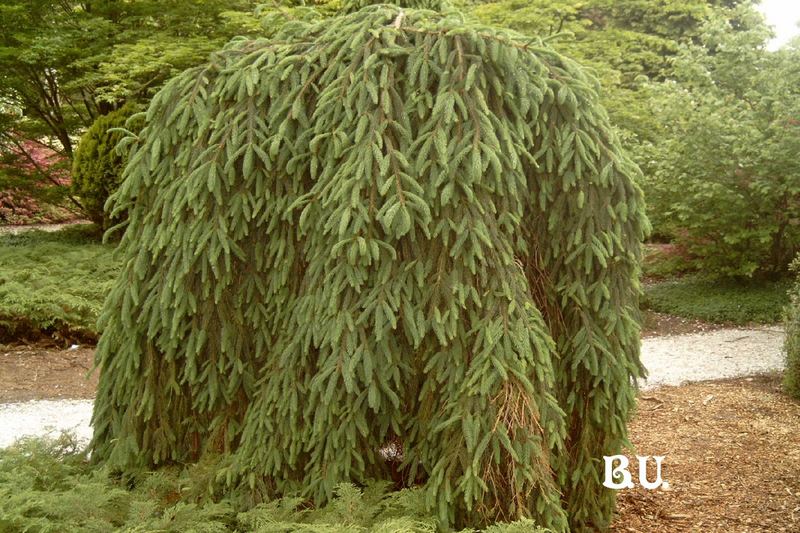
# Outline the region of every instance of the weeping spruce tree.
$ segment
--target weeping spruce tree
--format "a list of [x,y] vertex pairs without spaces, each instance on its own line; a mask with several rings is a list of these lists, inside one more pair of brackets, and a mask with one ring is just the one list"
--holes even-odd
[[326,502],[339,482],[389,478],[405,486],[419,485],[444,526],[477,525],[529,516],[556,531],[606,528],[613,510],[614,494],[601,486],[602,456],[622,450],[639,375],[638,262],[646,221],[633,165],[621,151],[598,101],[595,79],[536,39],[467,23],[457,14],[377,4],[318,23],[291,23],[270,40],[236,40],[202,66],[179,74],[152,100],[144,128],[135,138],[116,205],[130,214],[120,249],[125,265],[102,313],[103,335],[97,353],[101,374],[94,419],[94,457],[124,470],[221,457],[218,476],[227,491],[243,491],[258,499],[298,492],[317,503]]

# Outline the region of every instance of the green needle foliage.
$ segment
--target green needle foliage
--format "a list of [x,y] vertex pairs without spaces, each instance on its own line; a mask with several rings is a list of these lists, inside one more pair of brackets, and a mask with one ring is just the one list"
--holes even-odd
[[[72,182],[73,190],[80,198],[87,216],[100,227],[107,229],[112,222],[104,211],[105,204],[109,196],[118,188],[121,175],[126,162],[126,158],[115,149],[117,145],[124,135],[121,130],[129,119],[136,111],[135,106],[129,105],[98,118],[82,136],[74,157],[72,171]],[[128,125],[134,130],[134,125]]]
[[368,6],[384,4],[390,3],[399,7],[405,8],[424,9],[439,11],[452,10],[452,6],[448,0],[396,0],[392,2],[383,2],[380,0],[345,0],[342,7],[342,11],[346,13],[351,13]]
[[633,380],[643,373],[638,356],[638,260],[647,223],[633,165],[621,152],[598,100],[596,82],[575,64],[533,38],[465,23],[459,14],[378,5],[313,24],[289,23],[270,40],[236,40],[208,62],[173,79],[152,101],[143,130],[135,140],[115,209],[129,211],[129,224],[120,246],[125,266],[100,318],[104,332],[97,355],[102,372],[94,416],[94,457],[122,468],[192,462],[214,452],[230,458],[218,474],[228,488],[246,491],[256,500],[297,492],[319,503],[331,500],[339,483],[384,479],[424,487],[426,503],[444,525],[479,525],[525,517],[556,530],[607,527],[615,497],[600,485],[603,455],[619,452],[626,443],[626,423],[634,404]]
[[83,342],[95,342],[98,336],[96,325],[105,297],[119,274],[119,263],[113,259],[113,247],[99,243],[100,233],[94,225],[74,225],[56,232],[30,231],[17,235],[0,235],[0,342],[19,342],[48,336],[62,343]]
[[[326,506],[310,509],[302,497],[289,497],[262,503],[244,511],[237,510],[236,502],[225,499],[214,501],[206,491],[205,478],[213,473],[213,464],[200,464],[121,476],[92,464],[71,436],[63,435],[56,440],[26,439],[0,450],[0,532],[41,532],[205,533],[433,533],[437,531],[436,520],[425,507],[422,489],[390,490],[390,483],[377,481],[361,488],[344,482],[336,488],[333,499]],[[546,533],[528,519],[510,523],[498,524],[484,530],[485,533]],[[476,533],[471,528],[460,533]]]
[[[789,292],[791,301],[784,309],[784,324],[786,332],[784,347],[786,354],[786,369],[784,375],[784,386],[787,392],[795,398],[800,399],[800,280],[796,280],[794,286]],[[800,260],[796,258],[791,265],[791,270],[800,274]]]

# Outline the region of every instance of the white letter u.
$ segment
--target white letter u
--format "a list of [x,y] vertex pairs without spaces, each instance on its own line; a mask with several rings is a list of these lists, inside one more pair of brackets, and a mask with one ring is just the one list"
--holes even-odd
[[650,456],[636,456],[639,463],[639,484],[646,489],[651,490],[659,488],[663,484],[662,475],[662,463],[665,457],[666,456],[652,456],[655,459],[657,470],[656,478],[654,482],[649,482],[647,475],[647,462]]

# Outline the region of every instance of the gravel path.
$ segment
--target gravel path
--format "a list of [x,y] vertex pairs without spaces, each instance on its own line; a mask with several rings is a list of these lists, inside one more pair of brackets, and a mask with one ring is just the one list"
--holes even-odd
[[[731,378],[765,373],[783,369],[784,357],[782,352],[783,334],[781,328],[762,328],[758,329],[724,329],[701,333],[645,338],[642,345],[642,359],[650,374],[649,379],[641,384],[644,390],[666,385],[679,385],[685,382]],[[8,446],[17,438],[26,435],[56,435],[62,430],[73,431],[80,440],[88,441],[91,436],[90,420],[92,407],[92,400],[46,400],[20,403],[0,404],[0,447]]]
[[10,234],[14,235],[23,233],[28,231],[35,230],[50,232],[58,231],[67,226],[77,224],[85,224],[90,222],[86,220],[77,220],[68,222],[53,224],[39,224],[17,225],[0,225],[0,235],[6,234]]
[[73,432],[80,442],[88,442],[92,434],[90,424],[93,400],[39,400],[20,403],[0,404],[0,447],[6,447],[13,443],[17,438],[25,436],[46,436],[57,437],[61,431],[68,431]]
[[731,378],[765,373],[781,370],[785,363],[783,351],[784,332],[779,327],[765,327],[758,329],[722,329],[701,333],[654,337],[642,339],[642,360],[649,373],[648,379],[642,383],[642,388],[649,389],[664,385],[678,385],[689,382]]

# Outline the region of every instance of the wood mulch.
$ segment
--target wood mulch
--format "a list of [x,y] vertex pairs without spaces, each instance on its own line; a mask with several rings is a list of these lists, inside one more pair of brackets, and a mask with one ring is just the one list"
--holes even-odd
[[[618,517],[612,529],[617,532],[736,532],[800,532],[800,404],[781,392],[779,375],[750,378],[690,384],[677,387],[664,387],[640,394],[638,413],[630,427],[631,438],[639,455],[664,455],[663,478],[670,483],[669,490],[648,491],[639,487],[621,491],[618,500]],[[651,460],[651,482],[656,471]],[[632,473],[637,465],[633,459]]]
[[690,319],[648,310],[644,310],[643,314],[642,337],[651,337],[669,335],[677,335],[698,333],[702,333],[726,328],[730,325],[706,322],[698,319]]
[[93,365],[94,348],[80,346],[75,350],[66,349],[43,343],[30,345],[0,345],[0,403],[17,402],[39,399],[82,399],[94,397],[97,381],[97,371],[89,375]]

